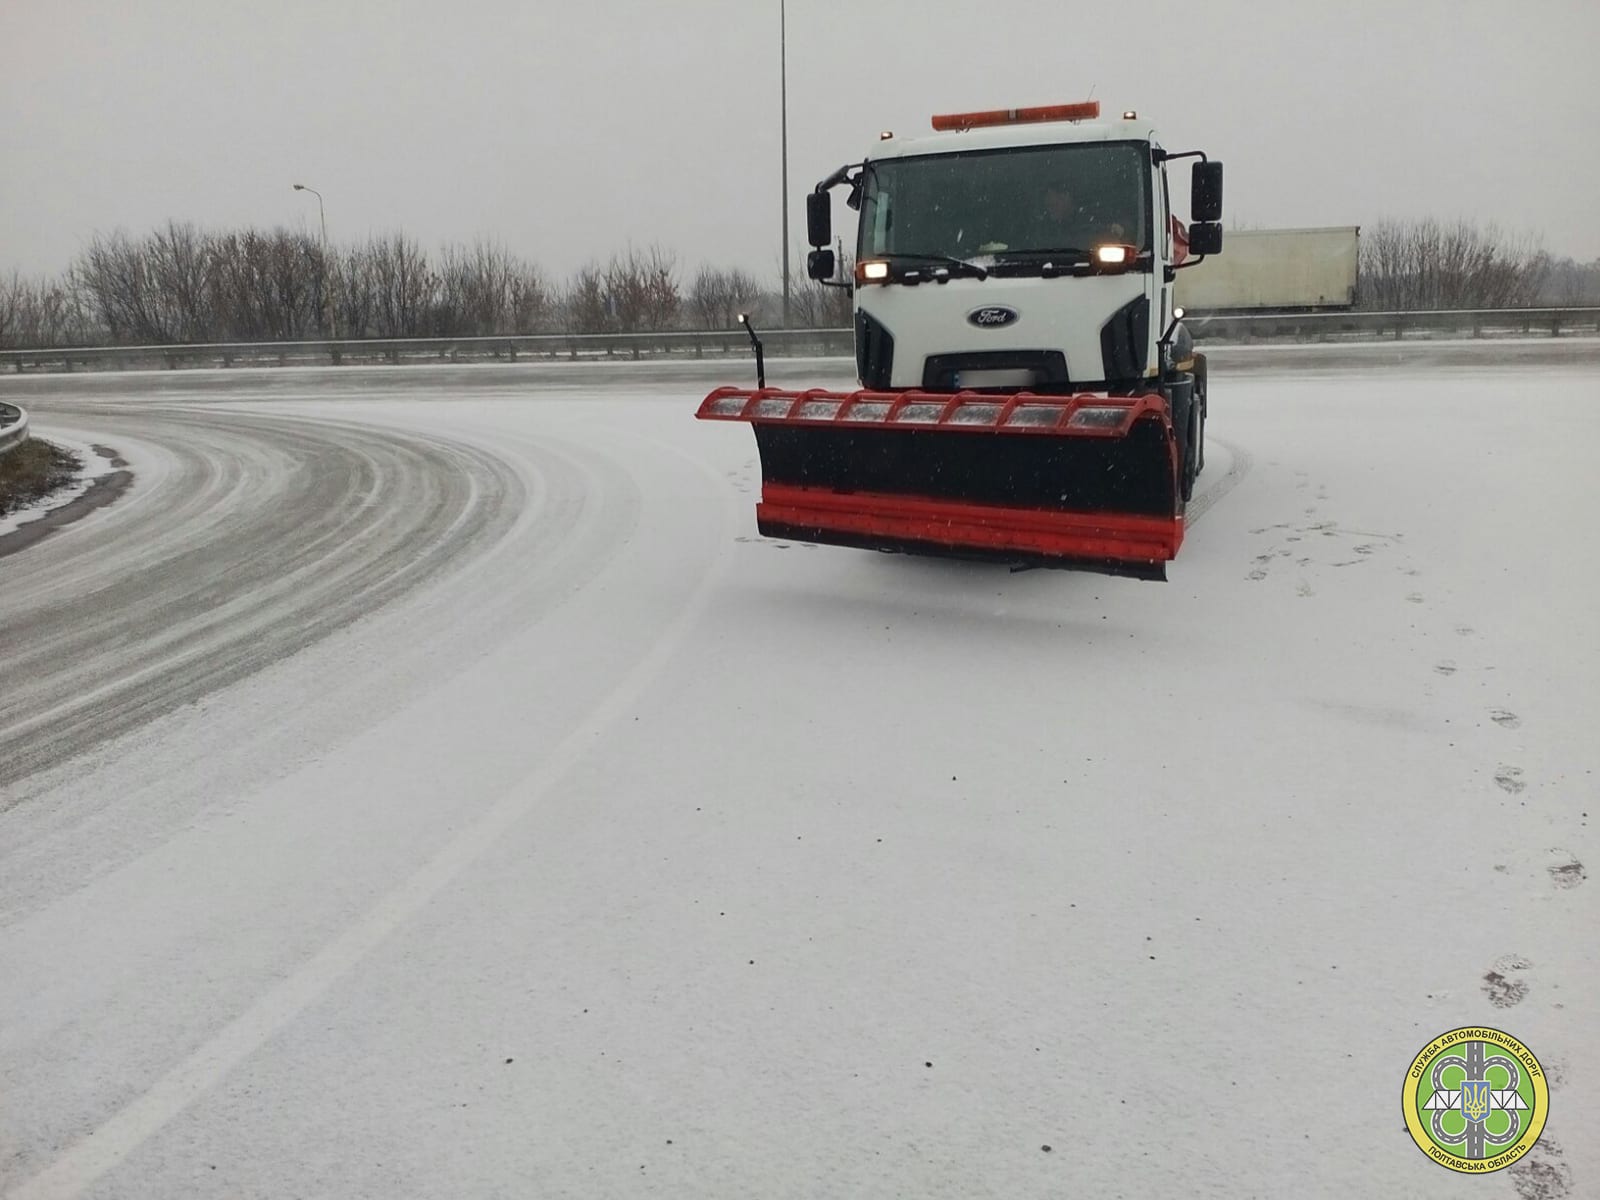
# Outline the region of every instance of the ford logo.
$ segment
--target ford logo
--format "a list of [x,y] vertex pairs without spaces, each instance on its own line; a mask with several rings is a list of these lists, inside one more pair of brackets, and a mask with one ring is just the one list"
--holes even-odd
[[1019,319],[1019,314],[1016,310],[1003,306],[986,306],[972,310],[968,315],[968,319],[971,324],[983,328],[1003,327],[1013,323]]

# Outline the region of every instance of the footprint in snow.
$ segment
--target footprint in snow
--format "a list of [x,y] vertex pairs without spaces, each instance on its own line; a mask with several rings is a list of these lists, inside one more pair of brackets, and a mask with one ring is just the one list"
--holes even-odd
[[1492,1005],[1498,1008],[1510,1008],[1521,1002],[1528,995],[1529,987],[1526,981],[1492,969],[1483,976],[1482,989]]
[[1586,878],[1586,871],[1582,863],[1567,851],[1560,849],[1552,849],[1550,853],[1555,860],[1547,869],[1552,881],[1557,888],[1570,889],[1579,886]]
[[1518,794],[1526,789],[1522,768],[1513,766],[1502,766],[1497,771],[1494,777],[1495,782],[1501,789],[1509,794]]
[[1520,726],[1520,719],[1515,713],[1505,709],[1493,709],[1490,714],[1492,720],[1497,724],[1505,728],[1514,729]]
[[1508,1173],[1511,1177],[1519,1200],[1564,1200],[1573,1194],[1573,1175],[1571,1169],[1563,1160],[1563,1149],[1554,1139],[1546,1134],[1524,1157],[1509,1168]]
[[1443,676],[1450,676],[1456,673],[1457,669],[1456,663],[1452,660],[1443,660],[1433,667],[1434,672]]

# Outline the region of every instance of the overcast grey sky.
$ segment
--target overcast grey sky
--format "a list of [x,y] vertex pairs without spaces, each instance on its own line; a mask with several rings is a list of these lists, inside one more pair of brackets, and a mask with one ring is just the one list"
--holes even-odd
[[[211,226],[316,226],[315,199],[290,190],[293,180],[321,189],[335,241],[402,227],[428,245],[487,236],[561,274],[628,241],[669,246],[688,269],[703,261],[777,274],[780,255],[778,0],[564,1],[0,0],[0,271],[58,272],[96,230],[145,231],[170,217]],[[1200,147],[1226,162],[1228,219],[1258,226],[1368,224],[1385,216],[1466,216],[1541,235],[1552,253],[1600,258],[1600,2],[1569,0],[1336,3],[1077,3],[1070,0],[788,0],[791,225],[802,240],[802,192],[833,167],[866,153],[880,128],[924,132],[934,111],[1055,103],[1094,94],[1111,110],[1133,107],[1157,120],[1168,148]]]

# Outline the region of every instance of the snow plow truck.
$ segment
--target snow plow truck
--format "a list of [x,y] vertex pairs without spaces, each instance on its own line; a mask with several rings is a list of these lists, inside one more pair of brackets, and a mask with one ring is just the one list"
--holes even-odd
[[[1045,566],[1161,580],[1183,541],[1185,505],[1203,468],[1208,376],[1172,298],[1176,273],[1221,250],[1222,166],[1199,151],[1167,152],[1152,127],[1130,111],[1108,120],[1093,102],[935,116],[932,135],[904,139],[884,132],[870,156],[828,175],[807,197],[808,275],[823,284],[852,288],[858,391],[768,389],[757,337],[757,388],[719,387],[704,399],[698,418],[751,423],[761,459],[760,533],[773,538],[901,552],[991,559],[1018,567]],[[853,279],[841,279],[832,242],[832,192],[838,187],[858,216]],[[1167,172],[1179,160],[1190,160],[1190,225],[1172,215]]]

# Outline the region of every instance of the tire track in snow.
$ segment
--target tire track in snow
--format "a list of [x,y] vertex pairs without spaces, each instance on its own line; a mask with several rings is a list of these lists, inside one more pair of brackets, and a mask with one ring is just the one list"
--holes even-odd
[[164,460],[145,501],[82,537],[54,539],[7,561],[8,589],[0,601],[0,668],[12,685],[0,699],[0,789],[262,669],[395,599],[443,571],[481,542],[502,535],[524,500],[524,487],[510,466],[476,447],[349,424],[222,411],[142,410],[134,417],[110,408],[91,413],[114,441],[125,427],[132,439],[152,443]]
[[1193,526],[1219,501],[1238,485],[1249,471],[1253,463],[1253,459],[1249,451],[1228,441],[1212,438],[1215,443],[1225,448],[1231,457],[1228,470],[1201,494],[1192,498],[1187,507],[1185,518],[1186,525]]
[[[343,975],[408,921],[540,803],[553,787],[602,741],[605,731],[641,698],[692,631],[727,575],[743,505],[731,501],[723,506],[723,536],[716,540],[717,553],[674,620],[661,630],[649,650],[573,731],[552,748],[539,770],[509,790],[418,869],[384,895],[345,930],[103,1124],[85,1134],[50,1165],[9,1192],[9,1200],[60,1200],[79,1196],[315,1002]],[[693,465],[718,490],[733,494],[726,481],[704,463],[661,442],[659,448]]]

